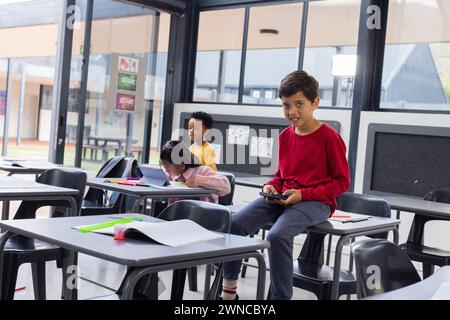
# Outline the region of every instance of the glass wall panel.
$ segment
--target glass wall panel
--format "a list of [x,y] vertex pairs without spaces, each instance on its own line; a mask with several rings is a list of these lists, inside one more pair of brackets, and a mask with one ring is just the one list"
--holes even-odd
[[[5,95],[6,82],[6,59],[10,59],[12,70],[12,86],[8,88],[11,101],[9,108],[8,135],[7,157],[40,160],[48,160],[48,143],[50,136],[50,121],[51,110],[45,110],[41,109],[42,87],[53,85],[55,68],[55,59],[57,46],[58,26],[58,21],[62,13],[62,7],[63,1],[57,0],[34,0],[32,1],[18,1],[7,3],[0,2],[0,38],[2,42],[0,50],[0,89],[0,107],[6,104],[1,97]],[[1,129],[0,134],[3,140],[4,112],[0,113]],[[51,105],[52,96],[48,96],[46,102]]]
[[[358,37],[360,6],[360,0],[329,0],[309,2],[309,7],[307,25],[307,31],[304,62],[303,69],[319,80],[320,90],[321,105],[328,106],[351,107],[353,99],[354,78],[356,62],[356,48]],[[333,69],[333,60],[335,64]]]
[[277,89],[282,78],[287,74],[297,69],[298,65],[299,45],[300,41],[301,23],[303,4],[296,3],[282,5],[254,7],[250,9],[249,29],[246,60],[243,102],[255,104],[279,104]]
[[[85,136],[82,153],[82,167],[88,169],[93,168],[97,170],[104,161],[116,155],[130,155],[141,161],[146,123],[151,133],[151,156],[156,160],[159,140],[159,126],[164,94],[170,15],[127,3],[108,0],[100,0],[94,2],[94,18],[92,27],[90,59],[87,88],[88,87],[84,128]],[[82,37],[74,38],[74,57],[72,63],[73,94],[76,95],[77,82],[81,74],[81,61],[75,50],[83,45]],[[67,127],[77,125],[75,115]]]
[[450,2],[437,0],[391,0],[389,3],[388,20],[382,84],[381,101],[380,108],[436,110],[450,110],[449,100],[450,96]]
[[238,95],[241,59],[244,15],[245,9],[230,9],[226,10],[201,12],[200,15],[196,64],[193,100],[197,101],[238,103]]

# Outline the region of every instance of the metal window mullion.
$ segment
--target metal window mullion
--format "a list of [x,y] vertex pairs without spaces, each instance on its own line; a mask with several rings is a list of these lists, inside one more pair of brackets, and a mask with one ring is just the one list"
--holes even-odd
[[299,70],[303,69],[305,50],[306,42],[307,24],[308,16],[309,2],[303,2],[302,18],[301,23],[299,50],[298,63],[298,68]]
[[49,161],[59,164],[63,164],[64,158],[65,139],[68,105],[68,100],[70,80],[70,70],[72,50],[73,29],[68,27],[67,22],[70,15],[68,8],[75,6],[76,0],[64,0],[62,7],[62,15],[59,25],[58,44],[58,48],[56,60],[52,106],[51,130],[49,148]]
[[250,8],[245,8],[244,23],[243,34],[242,49],[241,56],[240,77],[239,81],[238,98],[238,104],[242,104],[243,102],[244,85],[245,77],[245,69],[247,50],[248,34],[249,26],[249,22]]
[[84,137],[85,115],[86,109],[87,87],[89,68],[90,52],[91,38],[92,24],[93,12],[94,0],[90,0],[92,1],[87,1],[86,14],[84,37],[83,52],[83,59],[80,90],[78,98],[78,117],[76,141],[75,167],[81,167],[82,157],[82,148]]
[[[146,104],[145,119],[145,126],[144,133],[143,148],[140,161],[143,163],[149,163],[150,157],[151,140],[152,126],[153,117],[154,99],[150,99],[148,104]],[[155,12],[153,16],[152,27],[151,42],[151,46],[149,51],[150,59],[150,75],[154,75],[156,79],[158,52],[159,31],[160,23],[160,12]]]
[[[363,0],[361,3],[359,29],[357,51],[358,58],[354,89],[351,119],[350,138],[348,153],[348,160],[351,178],[351,191],[354,190],[359,131],[360,120],[361,112],[370,110],[375,111],[379,109],[380,100],[384,51],[386,36],[387,20],[389,4],[389,0]],[[380,29],[369,30],[366,23],[368,17],[367,8],[374,5],[380,7]]]
[[4,122],[3,135],[2,156],[7,156],[7,151],[9,135],[9,124],[10,110],[12,106],[12,100],[13,78],[13,74],[12,63],[11,58],[7,58],[7,68],[6,91],[5,102],[6,104],[5,109]]

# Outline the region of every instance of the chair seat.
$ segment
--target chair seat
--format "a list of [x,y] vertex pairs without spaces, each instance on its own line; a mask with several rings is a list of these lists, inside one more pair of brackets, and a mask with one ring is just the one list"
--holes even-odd
[[[300,259],[294,262],[294,278],[304,278],[313,282],[322,283],[333,282],[333,276],[334,268],[326,265],[306,260]],[[345,283],[356,282],[354,275],[350,271],[344,270],[340,270],[340,282]]]
[[61,248],[47,243],[42,241],[31,239],[21,236],[15,236],[8,240],[5,246],[5,259],[12,259],[19,264],[32,262],[37,263],[56,260],[57,261],[63,260],[65,257],[65,251]]
[[416,261],[429,263],[435,265],[441,266],[446,265],[450,265],[450,252],[442,249],[415,244],[409,243],[405,243],[400,246],[408,255],[412,260]]
[[5,246],[5,253],[15,253],[23,255],[30,254],[40,254],[37,252],[45,250],[49,250],[49,254],[54,255],[61,255],[63,251],[60,247],[41,241],[28,238],[21,236],[15,236],[8,240]]

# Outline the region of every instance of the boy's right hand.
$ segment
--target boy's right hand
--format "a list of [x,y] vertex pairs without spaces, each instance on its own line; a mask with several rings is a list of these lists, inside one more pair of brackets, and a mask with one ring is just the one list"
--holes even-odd
[[[274,186],[270,185],[265,185],[263,188],[263,192],[266,193],[270,193],[275,195],[279,193],[278,192]],[[282,203],[278,200],[270,200],[266,199],[266,202],[270,204],[280,204]]]

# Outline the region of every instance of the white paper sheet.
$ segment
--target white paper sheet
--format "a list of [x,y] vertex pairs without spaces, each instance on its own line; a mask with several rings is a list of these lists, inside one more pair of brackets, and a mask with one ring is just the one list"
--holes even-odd
[[249,143],[249,139],[250,127],[246,126],[230,125],[228,129],[228,143],[231,144],[244,145],[248,145]]
[[[184,219],[179,220],[153,223],[137,221],[125,224],[128,231],[130,229],[140,232],[156,242],[173,247],[177,247],[191,244],[199,242],[208,241],[223,238],[225,235],[207,230],[198,224],[190,220]],[[114,235],[114,227],[109,227],[92,231],[93,232],[103,234]],[[77,230],[85,226],[72,227]]]
[[261,137],[255,137],[253,136],[251,140],[250,152],[250,156],[255,157],[269,158],[271,159],[272,157],[273,143],[273,138]]

